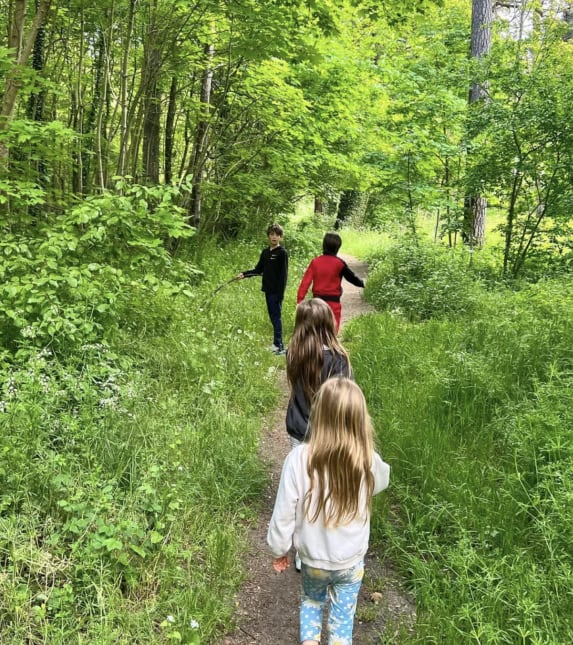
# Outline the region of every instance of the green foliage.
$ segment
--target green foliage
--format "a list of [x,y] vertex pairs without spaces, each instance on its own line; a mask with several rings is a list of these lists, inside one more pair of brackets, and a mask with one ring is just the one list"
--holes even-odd
[[570,216],[573,197],[570,178],[572,130],[568,107],[573,95],[573,58],[570,45],[562,40],[562,27],[548,21],[539,23],[538,27],[526,41],[515,42],[503,37],[494,48],[487,67],[491,89],[490,100],[472,110],[469,126],[473,137],[467,183],[474,190],[488,191],[505,211],[506,217],[501,229],[505,237],[504,259],[503,264],[505,272],[513,276],[526,273],[533,275],[550,272],[554,263],[569,266],[571,262],[570,243],[571,231]]
[[476,291],[479,287],[476,274],[468,271],[468,252],[409,241],[402,244],[396,244],[388,249],[372,255],[370,259],[371,267],[365,293],[366,298],[379,309],[401,314],[411,320],[424,320],[436,317],[451,317],[470,315],[478,305]]
[[[66,346],[56,356],[50,349],[36,350],[29,338],[0,381],[0,558],[6,575],[0,576],[0,630],[7,645],[31,638],[58,645],[78,640],[96,643],[212,642],[232,619],[234,594],[243,575],[239,555],[245,536],[245,526],[262,491],[265,476],[256,456],[261,417],[275,401],[274,376],[277,358],[267,353],[261,334],[270,332],[258,280],[238,282],[205,305],[219,277],[235,274],[243,264],[257,261],[258,245],[218,248],[211,243],[196,257],[209,279],[198,285],[187,285],[188,293],[147,289],[144,303],[130,311],[130,327],[121,325],[106,342]],[[164,259],[159,250],[146,261],[138,248],[135,269],[162,268]],[[116,262],[126,261],[127,248],[114,250]]]
[[573,564],[568,546],[573,525],[570,509],[573,481],[571,476],[570,393],[573,287],[570,281],[546,281],[514,293],[502,288],[488,293],[475,284],[477,302],[470,315],[415,324],[385,313],[354,321],[346,331],[357,379],[365,391],[376,424],[381,451],[393,468],[391,511],[373,517],[373,538],[389,546],[392,556],[399,561],[415,593],[418,619],[415,642],[565,643],[571,633]]
[[165,247],[166,239],[190,237],[192,230],[186,225],[182,212],[173,203],[178,193],[173,189],[128,186],[121,182],[116,186],[123,194],[107,193],[88,199],[54,221],[39,221],[37,226],[24,232],[6,232],[0,241],[0,337],[4,346],[14,352],[25,338],[41,347],[48,344],[60,349],[109,338],[128,317],[134,300],[148,298],[151,293],[160,291],[171,294],[184,290],[192,270],[170,256]]

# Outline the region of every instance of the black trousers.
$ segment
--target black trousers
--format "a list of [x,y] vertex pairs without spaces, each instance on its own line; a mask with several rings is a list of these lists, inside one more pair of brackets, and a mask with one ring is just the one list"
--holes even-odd
[[282,350],[284,346],[283,344],[282,331],[282,309],[283,295],[269,293],[265,293],[268,314],[273,327],[273,343],[277,348]]

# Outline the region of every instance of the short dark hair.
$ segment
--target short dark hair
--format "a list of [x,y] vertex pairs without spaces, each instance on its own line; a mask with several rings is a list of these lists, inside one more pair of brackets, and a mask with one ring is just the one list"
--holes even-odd
[[276,223],[272,223],[267,229],[267,236],[271,234],[271,233],[275,233],[281,237],[284,235],[284,231],[282,226]]
[[336,255],[338,252],[342,244],[342,240],[339,234],[335,233],[326,233],[323,239],[323,253],[330,255]]

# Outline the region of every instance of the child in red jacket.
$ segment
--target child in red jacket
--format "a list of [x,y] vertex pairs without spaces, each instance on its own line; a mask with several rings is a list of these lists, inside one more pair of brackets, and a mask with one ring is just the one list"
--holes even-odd
[[337,334],[340,326],[341,314],[341,302],[342,288],[341,283],[343,278],[356,286],[364,288],[364,283],[337,254],[342,244],[341,236],[336,233],[327,233],[323,240],[323,254],[313,259],[306,270],[300,284],[297,294],[297,305],[305,298],[309,288],[312,283],[312,293],[314,298],[320,298],[329,304],[334,313]]

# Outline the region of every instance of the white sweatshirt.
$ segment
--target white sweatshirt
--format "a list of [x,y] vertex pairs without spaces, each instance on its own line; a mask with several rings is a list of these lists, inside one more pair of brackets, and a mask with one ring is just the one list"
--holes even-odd
[[[368,512],[346,525],[325,528],[322,517],[312,524],[303,514],[303,503],[306,493],[310,488],[310,480],[307,471],[309,444],[303,443],[289,453],[284,463],[274,508],[267,535],[267,540],[274,558],[285,556],[293,544],[302,561],[309,566],[327,570],[338,570],[350,568],[362,560],[367,552],[370,528],[370,517]],[[372,466],[375,483],[373,495],[388,487],[389,481],[390,466],[383,461],[378,454],[374,452]],[[362,508],[368,508],[364,502]]]

